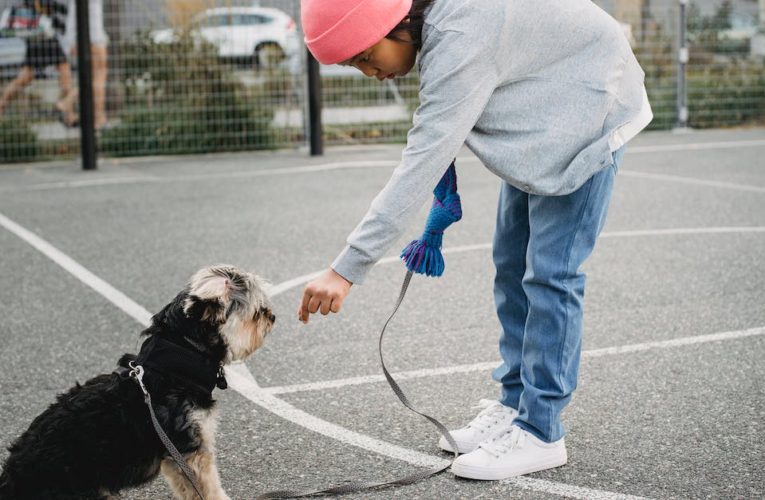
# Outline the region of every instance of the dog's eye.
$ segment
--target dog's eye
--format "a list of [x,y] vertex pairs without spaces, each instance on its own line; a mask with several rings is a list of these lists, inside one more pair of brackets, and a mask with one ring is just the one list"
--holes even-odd
[[275,316],[271,310],[267,308],[260,310],[255,314],[255,318],[256,320],[261,317],[267,318],[270,322],[274,323],[276,318]]

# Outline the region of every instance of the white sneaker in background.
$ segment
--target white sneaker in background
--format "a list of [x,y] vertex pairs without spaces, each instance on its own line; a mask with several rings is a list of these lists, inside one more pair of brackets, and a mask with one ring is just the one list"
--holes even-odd
[[514,425],[510,430],[500,436],[481,442],[476,450],[457,458],[454,462],[451,469],[456,476],[472,479],[483,480],[498,480],[531,473],[567,464],[567,452],[563,438],[552,443],[543,442],[530,433]]
[[[518,414],[517,410],[503,405],[497,400],[481,399],[478,406],[473,407],[474,410],[482,410],[466,427],[450,432],[457,444],[459,453],[469,453],[476,449],[479,443],[505,433],[510,429],[513,420]],[[453,452],[452,447],[443,435],[439,441],[439,446],[446,451]]]

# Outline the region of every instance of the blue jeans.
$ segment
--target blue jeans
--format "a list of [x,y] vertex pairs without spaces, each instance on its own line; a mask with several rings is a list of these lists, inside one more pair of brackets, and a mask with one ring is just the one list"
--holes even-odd
[[494,293],[497,312],[502,328],[499,345],[503,362],[491,375],[502,384],[502,404],[519,410],[515,424],[547,443],[561,439],[565,432],[560,420],[560,413],[568,403],[577,383],[582,337],[582,308],[586,276],[578,269],[592,251],[605,222],[616,174],[625,148],[613,153],[614,164],[593,176],[578,191],[562,196],[542,196],[525,193],[507,183],[503,184],[499,199],[497,222],[493,245],[493,257],[496,268]]

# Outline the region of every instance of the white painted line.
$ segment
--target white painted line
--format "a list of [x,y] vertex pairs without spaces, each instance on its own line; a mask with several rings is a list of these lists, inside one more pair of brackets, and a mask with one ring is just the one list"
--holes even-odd
[[170,183],[204,181],[223,179],[263,177],[321,172],[343,169],[352,169],[390,167],[398,166],[399,161],[382,160],[378,161],[367,161],[337,162],[314,165],[256,170],[206,174],[186,174],[173,177],[143,176],[103,179],[93,179],[56,182],[4,187],[0,188],[0,192],[10,192],[60,189],[108,185],[117,185],[135,183]]
[[644,230],[609,232],[601,233],[600,238],[627,237],[656,236],[670,236],[681,235],[704,234],[750,233],[761,233],[765,232],[765,227],[761,226],[753,226],[749,227],[722,227],[700,228],[687,228]]
[[[419,466],[434,467],[445,465],[450,462],[439,457],[426,454],[382,441],[350,430],[318,418],[295,407],[262,390],[244,363],[238,363],[227,367],[226,374],[231,387],[249,400],[269,411],[295,424],[344,443]],[[11,232],[15,234],[135,319],[144,326],[148,326],[151,316],[149,312],[48,243],[4,216],[0,213],[0,224]],[[523,477],[520,481],[510,480],[511,483],[527,489],[558,494],[565,492],[575,498],[600,499],[613,499],[615,494],[597,490],[554,483],[547,481]],[[617,498],[639,498],[622,496]]]
[[[135,183],[203,181],[216,179],[258,177],[308,173],[342,169],[389,167],[396,167],[401,162],[392,160],[381,160],[377,161],[355,161],[337,162],[315,165],[280,168],[271,168],[263,170],[191,175],[168,178],[149,176],[80,181],[69,181],[22,186],[17,186],[0,188],[0,192],[8,192],[70,188]],[[765,146],[765,140],[751,140],[747,141],[734,141],[646,146],[633,146],[628,148],[628,153],[649,153],[675,151],[687,151],[736,148]],[[672,181],[759,192],[765,192],[765,188],[726,183],[719,183],[681,177],[652,174],[620,170],[620,174],[630,176]],[[464,156],[456,158],[458,163],[481,163],[476,156]],[[161,157],[154,161],[162,161]]]
[[725,149],[751,147],[765,147],[765,140],[747,140],[745,141],[726,141],[703,143],[677,144],[642,146],[628,146],[627,149],[628,154],[637,153],[651,153],[660,152],[683,151],[708,150],[715,149]]
[[291,279],[274,286],[270,289],[270,293],[271,297],[278,295],[288,290],[296,287],[302,284],[307,283],[320,276],[324,271],[317,271],[311,273],[300,276],[296,278]]
[[[647,236],[661,236],[705,234],[746,233],[765,233],[765,226],[754,226],[752,227],[722,227],[700,228],[675,228],[648,230],[622,231],[608,232],[601,233],[600,238],[640,237]],[[274,286],[271,293],[274,296],[306,283],[318,277],[323,271],[316,271],[289,280]],[[479,250],[489,250],[493,247],[491,243],[486,243],[447,248],[442,251],[443,254],[461,253]],[[400,261],[400,257],[390,256],[380,260],[376,265],[382,265]]]
[[[448,463],[443,459],[381,441],[328,422],[300,410],[261,389],[244,363],[227,367],[227,375],[233,388],[251,401],[291,422],[342,442],[386,456],[421,466],[437,466]],[[39,237],[0,214],[0,225],[18,236],[145,326],[149,323],[151,314],[126,296]],[[523,488],[578,498],[597,499],[632,499],[640,498],[524,477],[505,480],[509,484],[514,484]],[[706,341],[721,340],[763,334],[764,328],[708,336]],[[698,343],[699,339],[677,339],[669,341],[643,344],[643,350],[658,347],[663,344],[682,345]],[[593,351],[592,357],[639,350],[634,345]],[[483,249],[487,245],[471,245],[470,247],[455,248],[451,252],[464,251],[471,249]],[[287,289],[283,284],[273,288],[280,293]],[[391,257],[383,260],[390,263],[399,259]]]
[[141,176],[139,177],[121,177],[97,179],[89,179],[83,180],[43,183],[26,186],[6,187],[1,190],[2,192],[46,190],[98,186],[105,185],[138,183],[157,182],[157,178],[152,176]]
[[687,184],[707,186],[711,187],[747,191],[761,193],[765,193],[765,187],[752,186],[739,184],[704,180],[700,179],[669,175],[639,172],[621,169],[617,175],[655,180],[683,183]]
[[678,338],[664,341],[658,341],[590,350],[582,352],[582,357],[597,357],[627,353],[631,353],[650,350],[705,343],[739,339],[755,336],[765,335],[765,327],[759,327],[750,329],[717,333],[697,336]]
[[[639,352],[654,349],[659,349],[721,341],[732,340],[756,336],[765,335],[765,327],[759,327],[750,329],[679,338],[675,339],[596,349],[582,351],[581,358],[588,358]],[[365,376],[283,386],[262,387],[262,391],[273,395],[326,390],[358,385],[386,382],[386,378],[382,375]],[[459,373],[467,373],[479,371],[490,371],[497,367],[501,361],[495,361],[428,369],[391,373],[396,380],[416,379],[439,376],[447,376]]]
[[226,372],[226,377],[231,387],[249,400],[285,419],[298,425],[341,442],[396,459],[420,466],[433,467],[446,465],[450,462],[436,456],[423,453],[398,446],[358,433],[318,418],[295,407],[261,390],[250,382],[241,370],[247,370],[245,365],[239,367],[227,367]]
[[609,492],[570,485],[525,477],[516,477],[500,481],[502,483],[518,487],[526,490],[539,491],[552,494],[559,495],[565,498],[609,500],[646,500],[645,497],[634,496]]
[[152,314],[119,291],[41,238],[0,214],[0,225],[20,238],[25,241],[88,286],[97,292],[144,326],[149,326]]
[[[386,378],[382,375],[370,375],[368,376],[356,377],[285,386],[276,386],[261,388],[264,392],[272,395],[326,390],[350,386],[374,383],[386,382]],[[467,373],[471,372],[492,370],[498,366],[499,361],[465,365],[461,365],[430,369],[425,369],[393,373],[392,374],[396,380],[404,380],[456,374],[457,373]]]
[[398,166],[400,162],[396,161],[357,161],[353,162],[339,162],[307,166],[290,167],[280,168],[273,168],[265,170],[246,171],[212,174],[185,175],[181,178],[161,179],[165,182],[179,182],[214,179],[241,178],[271,176],[320,172],[342,169],[376,168],[383,167],[394,167]]
[[[227,367],[226,373],[230,386],[248,399],[287,420],[326,436],[380,454],[420,466],[434,467],[449,464],[444,459],[387,443],[349,430],[318,418],[303,411],[262,391],[245,365],[241,363]],[[48,243],[4,216],[0,213],[0,224],[11,232],[25,241],[121,309],[144,326],[148,326],[151,317],[150,313]]]
[[[252,402],[295,424],[349,445],[422,467],[443,467],[451,462],[438,457],[402,447],[367,436],[318,418],[287,403],[260,389],[252,383],[254,379],[249,376],[245,365],[227,368],[226,377],[231,387]],[[531,478],[524,477],[504,480],[505,484],[517,486],[524,489],[554,494],[572,498],[603,500],[638,500],[643,498],[604,491]]]

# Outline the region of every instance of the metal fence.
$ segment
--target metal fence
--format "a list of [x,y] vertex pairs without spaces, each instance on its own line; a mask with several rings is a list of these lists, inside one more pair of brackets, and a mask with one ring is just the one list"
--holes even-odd
[[[98,149],[103,156],[123,156],[197,153],[303,147],[307,140],[306,54],[302,41],[298,0],[89,0],[93,51],[93,85]],[[664,129],[685,125],[696,128],[765,123],[765,0],[602,0],[595,2],[621,22],[646,73],[646,84],[655,115],[651,128]],[[0,101],[0,163],[74,157],[79,154],[80,136],[77,89],[77,65],[71,26],[67,35],[59,36],[68,64],[35,68],[32,82],[19,82],[25,61],[25,42],[13,37],[0,36],[0,83],[4,94],[20,89],[11,99]],[[355,69],[322,66],[323,131],[326,144],[353,144],[404,141],[417,103],[419,82],[416,74],[382,82],[364,77]],[[0,0],[0,11],[19,4],[24,0]],[[101,23],[109,41],[96,31]],[[689,49],[683,51],[681,37]],[[73,77],[68,81],[67,66]]]

